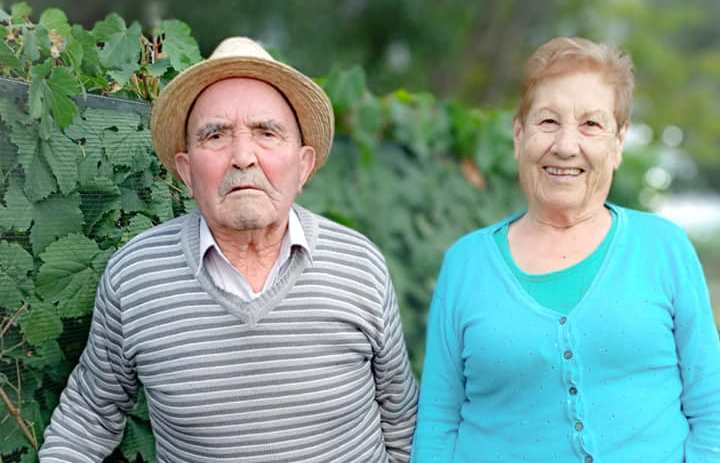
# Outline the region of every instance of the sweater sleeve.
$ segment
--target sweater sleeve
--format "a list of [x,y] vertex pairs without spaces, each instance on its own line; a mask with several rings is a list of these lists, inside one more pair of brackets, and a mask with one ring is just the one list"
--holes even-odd
[[138,388],[134,367],[125,357],[120,312],[106,273],[99,284],[88,342],[78,364],[71,374],[44,435],[44,443],[38,455],[43,463],[66,462],[80,463],[101,462],[119,443],[122,437],[127,413],[133,406]]
[[676,282],[674,303],[675,325],[675,338],[683,387],[681,399],[683,411],[688,420],[690,431],[685,444],[686,463],[698,463],[720,460],[720,343],[711,308],[708,292],[701,265],[692,246],[687,238],[683,236],[681,252],[682,259],[678,264],[678,275]]
[[376,386],[376,399],[380,408],[382,430],[388,455],[391,462],[408,462],[416,420],[417,404],[417,385],[410,368],[395,292],[389,276],[386,282],[383,311],[384,323],[383,338],[380,350],[373,359],[373,369]]
[[448,284],[452,283],[448,277],[449,269],[452,265],[446,258],[441,271],[431,304],[427,328],[425,361],[423,369],[418,414],[418,423],[414,437],[412,461],[416,463],[431,462],[452,462],[461,416],[461,409],[465,396],[465,385],[461,358],[462,348],[462,339],[456,326],[453,308],[447,296]]

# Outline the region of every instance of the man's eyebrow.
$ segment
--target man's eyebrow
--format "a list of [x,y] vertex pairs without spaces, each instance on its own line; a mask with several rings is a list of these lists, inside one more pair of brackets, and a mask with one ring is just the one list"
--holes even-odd
[[224,131],[232,129],[232,125],[228,123],[224,122],[209,122],[202,126],[197,129],[195,133],[197,139],[201,139],[205,138],[208,134],[219,131]]
[[286,127],[281,123],[272,119],[263,120],[249,121],[248,126],[252,129],[270,130],[278,133],[284,135],[287,133]]

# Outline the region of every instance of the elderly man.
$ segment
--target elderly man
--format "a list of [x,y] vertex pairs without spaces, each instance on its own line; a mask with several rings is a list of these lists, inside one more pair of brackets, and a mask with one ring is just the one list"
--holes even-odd
[[153,110],[152,131],[156,151],[164,165],[188,186],[200,210],[153,228],[135,238],[112,257],[99,286],[90,339],[53,415],[40,456],[43,462],[100,462],[121,441],[127,412],[132,408],[140,386],[145,388],[159,462],[378,462],[407,460],[415,422],[417,388],[409,366],[393,287],[382,255],[365,237],[293,204],[304,184],[325,161],[332,143],[333,115],[328,97],[312,80],[288,66],[273,60],[259,45],[247,38],[225,40],[208,59],[183,72],[164,89]]

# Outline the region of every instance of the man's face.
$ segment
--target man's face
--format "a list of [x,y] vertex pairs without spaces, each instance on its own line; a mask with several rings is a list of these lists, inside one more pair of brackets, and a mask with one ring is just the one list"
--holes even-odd
[[258,80],[242,78],[231,78],[215,83],[204,90],[196,100],[187,123],[187,151],[175,155],[177,171],[190,190],[213,233],[268,229],[285,226],[290,207],[312,172],[316,160],[313,147],[301,146],[301,138],[294,114],[285,99],[275,88]]

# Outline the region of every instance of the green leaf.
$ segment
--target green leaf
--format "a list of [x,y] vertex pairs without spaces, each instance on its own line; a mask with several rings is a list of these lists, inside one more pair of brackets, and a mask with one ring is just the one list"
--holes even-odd
[[[21,457],[20,463],[37,463],[39,460],[39,456],[38,458],[37,452],[33,447],[29,447],[26,453],[24,453]],[[40,430],[44,427],[40,426],[39,428]]]
[[132,167],[133,159],[138,150],[143,150],[149,145],[149,134],[147,130],[137,130],[140,123],[140,117],[135,113],[125,113],[117,112],[113,116],[114,126],[108,126],[109,130],[105,130],[103,133],[105,153],[115,167]]
[[56,340],[48,340],[37,346],[32,357],[26,359],[24,363],[28,366],[37,370],[43,370],[47,368],[54,373],[63,370],[57,369],[57,368],[65,358],[62,350]]
[[0,242],[0,268],[12,277],[15,281],[19,282],[27,278],[34,268],[32,256],[17,243],[12,243],[4,240]]
[[37,61],[41,58],[38,39],[37,38],[37,31],[25,28],[22,33],[22,48],[21,57],[23,62],[28,63],[32,63]]
[[5,206],[0,205],[0,230],[22,232],[29,228],[32,220],[32,206],[20,187],[16,178],[11,177],[9,181],[9,185],[4,197]]
[[21,323],[22,331],[30,344],[34,345],[38,345],[57,339],[63,331],[63,324],[54,305],[47,303],[33,303],[30,310],[29,316],[22,318]]
[[123,66],[118,69],[108,71],[108,74],[112,80],[116,81],[120,86],[125,87],[128,83],[133,73],[140,69],[140,65],[136,63],[132,63]]
[[23,288],[28,288],[29,273],[33,271],[33,260],[31,255],[16,243],[10,243],[4,240],[0,242],[0,305],[9,309],[16,309],[21,306],[26,297],[23,293]]
[[196,63],[202,59],[197,42],[192,36],[190,27],[182,21],[176,20],[165,20],[161,22],[159,29],[159,34],[164,34],[164,39],[162,43],[163,49],[163,54],[169,57],[171,64],[177,71],[181,71]]
[[118,112],[101,109],[88,108],[63,131],[69,138],[77,142],[81,142],[86,157],[96,154],[102,154],[102,133],[104,129],[108,124],[113,124],[107,120]]
[[68,20],[64,12],[56,8],[49,8],[42,13],[39,20],[39,24],[43,25],[48,31],[55,31],[64,38],[68,38],[71,33],[71,27],[68,22]]
[[11,15],[13,24],[21,24],[29,21],[29,17],[32,12],[32,8],[25,2],[21,2],[14,4],[11,8]]
[[[16,145],[11,142],[11,132],[6,125],[0,123],[0,178],[8,178],[11,171],[15,169],[19,162],[18,155],[18,149]],[[0,100],[0,106],[2,106],[2,100]]]
[[[126,29],[124,21],[120,20],[123,25],[108,35],[105,35],[105,31],[102,27],[103,32],[101,35],[106,38],[100,38],[96,32],[96,38],[101,41],[105,42],[104,46],[99,53],[100,63],[108,69],[118,69],[130,64],[138,64],[141,52],[141,27],[137,22],[133,23],[130,28]],[[121,26],[118,22],[114,26]]]
[[14,419],[10,419],[11,415],[4,402],[0,400],[0,416],[5,419],[0,419],[0,447],[0,454],[5,455],[18,450],[30,449],[30,445],[17,425],[16,421]]
[[95,37],[91,32],[84,30],[80,25],[74,25],[72,29],[72,34],[75,43],[79,43],[82,47],[82,69],[85,75],[96,76],[103,73],[99,58],[98,50]]
[[145,209],[146,205],[139,196],[137,191],[135,189],[122,187],[120,188],[121,194],[121,206],[123,211],[127,213],[130,212],[137,212]]
[[125,242],[129,241],[140,233],[152,227],[153,225],[152,221],[147,217],[141,214],[136,214],[138,215],[133,216],[124,231],[122,239],[122,242]]
[[73,120],[78,111],[77,104],[70,98],[80,94],[81,88],[71,73],[69,68],[63,67],[59,67],[52,70],[50,77],[47,81],[47,86],[45,95],[46,101],[49,106],[54,119],[60,128],[66,128]]
[[31,70],[31,83],[29,91],[29,102],[30,116],[35,119],[40,119],[47,110],[43,105],[46,82],[46,78],[50,73],[52,66],[52,61],[48,59],[44,63],[33,66]]
[[25,297],[19,287],[14,275],[10,274],[4,270],[0,268],[0,307],[5,307],[9,311],[18,309],[22,304],[25,299]]
[[25,124],[31,124],[32,122],[30,118],[24,112],[19,110],[17,103],[11,100],[9,96],[4,96],[0,95],[0,119],[9,127],[16,123]]
[[84,54],[83,44],[77,39],[71,35],[66,40],[66,45],[61,55],[61,59],[73,69],[74,73],[79,74],[82,72],[82,65]]
[[83,219],[81,211],[79,207],[80,203],[80,198],[78,193],[67,197],[51,197],[42,201],[38,202],[33,205],[33,213],[34,223],[31,229],[30,241],[32,245],[33,253],[37,255],[56,239],[70,233],[81,232],[82,228]]
[[82,185],[80,189],[81,199],[81,208],[87,230],[91,230],[99,219],[106,213],[112,210],[120,209],[120,190],[108,177],[97,177],[90,182]]
[[172,201],[169,186],[167,183],[160,181],[151,185],[151,203],[150,205],[152,213],[157,216],[161,222],[173,218]]
[[13,51],[4,41],[0,41],[0,65],[6,68],[20,68],[20,61],[15,55]]
[[366,83],[365,74],[362,68],[356,66],[347,71],[333,70],[325,82],[324,87],[333,104],[336,112],[340,115],[356,104],[363,96],[366,90]]
[[56,179],[60,190],[64,194],[68,194],[76,189],[78,180],[78,163],[81,153],[80,147],[55,128],[49,141],[41,141],[40,151],[50,167],[52,172]]
[[121,212],[116,208],[105,213],[96,223],[93,228],[92,233],[94,239],[103,246],[111,246],[116,244],[121,241],[123,232],[121,227],[119,224],[121,216]]
[[103,20],[97,22],[93,28],[92,33],[96,41],[101,42],[107,42],[116,34],[126,32],[126,27],[124,19],[115,13],[111,13]]
[[5,11],[4,7],[0,6],[0,22],[4,23],[8,23],[12,20],[12,16]]
[[51,194],[57,191],[57,183],[45,159],[37,153],[34,153],[29,163],[25,169],[26,177],[24,188],[27,197],[30,201],[35,202],[46,198]]
[[148,65],[147,68],[148,72],[151,76],[158,77],[163,76],[170,67],[171,63],[169,59],[164,58]]
[[133,416],[129,416],[128,418],[124,437],[120,447],[124,455],[132,461],[136,460],[139,454],[144,461],[155,461],[155,444],[152,432],[148,422],[138,419]]
[[96,243],[83,235],[78,233],[69,235],[51,244],[40,256],[44,263],[40,268],[36,284],[37,291],[43,297],[46,302],[57,302],[59,311],[62,317],[75,317],[86,314],[92,311],[99,274],[92,265],[95,258],[101,252]]

